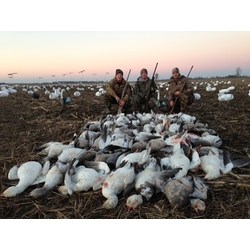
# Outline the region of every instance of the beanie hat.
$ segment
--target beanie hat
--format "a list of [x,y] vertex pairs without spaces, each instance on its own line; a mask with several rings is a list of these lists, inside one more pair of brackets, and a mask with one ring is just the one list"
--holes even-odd
[[180,72],[178,68],[176,67],[172,69],[172,74],[175,72],[180,74]]
[[147,69],[143,68],[140,72],[140,74],[142,74],[144,70],[148,75],[148,73]]
[[115,75],[116,75],[120,73],[123,75],[123,71],[119,69],[116,69],[116,71]]

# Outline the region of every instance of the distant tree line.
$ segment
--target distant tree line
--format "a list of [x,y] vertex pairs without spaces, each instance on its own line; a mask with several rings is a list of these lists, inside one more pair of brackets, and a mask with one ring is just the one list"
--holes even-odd
[[243,78],[250,78],[250,76],[244,75],[240,76],[232,75],[228,75],[226,76],[218,76],[204,77],[198,76],[200,77],[192,77],[194,78],[190,77],[189,79],[208,79],[223,78],[240,78],[238,77]]

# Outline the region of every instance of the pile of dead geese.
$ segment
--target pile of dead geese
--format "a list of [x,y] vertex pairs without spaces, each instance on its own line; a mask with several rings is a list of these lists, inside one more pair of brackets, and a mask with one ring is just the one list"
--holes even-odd
[[[82,133],[74,136],[72,140],[68,145],[64,145],[60,142],[49,142],[39,147],[40,161],[31,161],[12,167],[8,174],[8,180],[18,180],[17,185],[13,185],[4,191],[0,196],[12,197],[21,193],[29,186],[44,182],[43,187],[34,189],[28,196],[36,198],[44,195],[55,187],[62,195],[71,195],[75,192],[102,189],[102,195],[107,199],[100,208],[112,209],[118,205],[118,194],[122,193],[128,197],[126,203],[128,209],[135,208],[141,204],[150,200],[155,193],[163,192],[170,203],[174,207],[180,208],[190,204],[198,214],[205,210],[205,200],[207,199],[208,185],[206,181],[218,178],[221,173],[226,174],[234,168],[249,165],[250,159],[241,159],[235,160],[226,152],[220,149],[222,141],[213,129],[208,128],[208,125],[197,121],[195,117],[184,113],[172,114],[156,114],[151,111],[151,113],[108,115],[101,117],[99,121],[88,122],[82,129]],[[197,176],[195,172],[201,169],[205,174],[204,178]]]

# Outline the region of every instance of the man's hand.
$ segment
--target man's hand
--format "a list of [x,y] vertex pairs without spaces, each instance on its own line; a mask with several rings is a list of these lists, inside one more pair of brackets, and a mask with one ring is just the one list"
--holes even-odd
[[120,99],[117,95],[115,98],[118,104],[120,101]]
[[149,100],[149,96],[146,95],[145,98],[147,100]]
[[123,107],[125,103],[122,99],[119,103],[119,105]]
[[180,91],[177,91],[173,94],[176,96],[178,96],[180,93]]
[[170,104],[173,108],[174,104],[174,103],[171,99]]

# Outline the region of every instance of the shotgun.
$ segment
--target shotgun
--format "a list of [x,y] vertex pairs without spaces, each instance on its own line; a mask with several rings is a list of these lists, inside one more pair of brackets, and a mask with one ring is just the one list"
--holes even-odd
[[[128,81],[131,70],[130,68],[130,70],[127,77],[126,82],[126,84],[122,93],[121,99],[119,100],[123,100],[124,96],[125,96],[128,85]],[[121,112],[122,114],[122,109],[123,107],[119,105],[118,111],[117,114],[118,116]]]
[[[154,82],[154,77],[158,64],[158,62],[157,62],[153,73],[150,85],[148,89],[148,91],[146,95],[149,97],[152,83]],[[148,112],[149,112],[149,100],[146,100],[145,107],[145,111]]]
[[[193,66],[192,66],[183,84],[179,92],[181,93],[183,89],[190,74],[192,70]],[[178,97],[178,95],[175,100],[174,105],[171,110],[170,113],[171,115],[173,111],[177,101]]]

